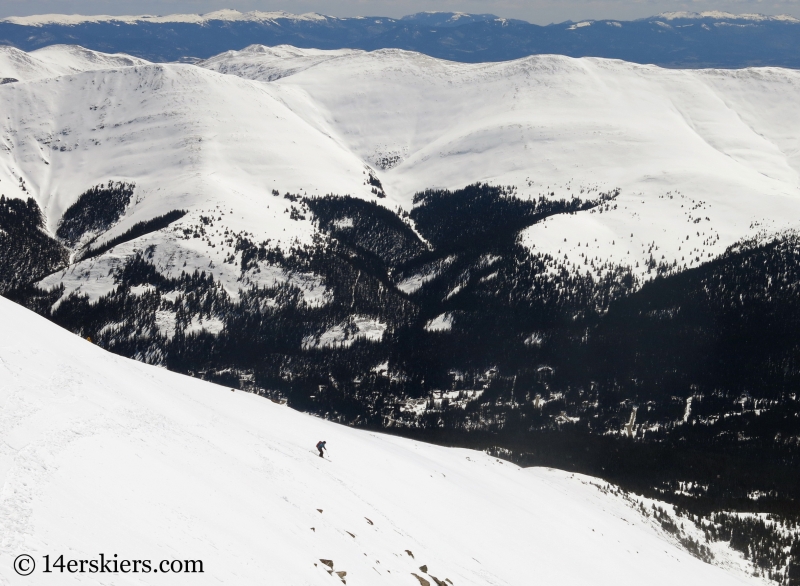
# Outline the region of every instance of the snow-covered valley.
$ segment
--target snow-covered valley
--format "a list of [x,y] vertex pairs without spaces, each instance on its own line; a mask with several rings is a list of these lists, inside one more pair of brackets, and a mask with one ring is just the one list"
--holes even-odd
[[[523,469],[476,451],[445,448],[339,426],[258,397],[117,357],[0,297],[0,574],[3,584],[149,584],[163,581],[153,573],[42,573],[45,554],[70,560],[123,559],[153,560],[202,560],[203,572],[168,577],[186,584],[274,584],[521,585],[535,582],[573,584],[758,584],[739,555],[718,544],[716,568],[691,556],[649,516],[596,479],[549,469]],[[33,556],[38,568],[26,578],[12,571],[13,560],[24,553]],[[328,460],[319,459],[312,446],[320,439],[328,440]]]

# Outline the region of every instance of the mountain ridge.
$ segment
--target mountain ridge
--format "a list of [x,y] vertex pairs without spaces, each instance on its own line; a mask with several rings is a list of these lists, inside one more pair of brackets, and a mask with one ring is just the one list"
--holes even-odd
[[224,10],[204,15],[140,16],[81,16],[49,15],[0,19],[0,42],[28,51],[56,43],[79,44],[98,51],[127,53],[156,62],[206,59],[227,50],[238,50],[253,44],[279,45],[287,44],[320,49],[363,49],[399,48],[425,53],[438,58],[464,62],[506,61],[534,54],[562,54],[575,57],[594,56],[674,67],[718,67],[737,68],[751,65],[800,67],[796,55],[800,40],[797,18],[785,15],[776,16],[714,12],[694,13],[671,13],[630,21],[607,19],[557,23],[542,26],[489,14],[439,13],[420,13],[401,18],[373,17],[336,18],[317,14],[292,15],[284,12],[252,13]]
[[[493,14],[474,14],[461,12],[425,11],[407,15],[397,18],[378,16],[338,17],[312,12],[300,14],[295,14],[283,11],[253,11],[243,12],[233,9],[223,9],[211,12],[195,14],[145,15],[110,15],[48,14],[25,16],[13,16],[0,18],[0,23],[7,23],[25,26],[42,26],[50,24],[60,24],[71,25],[112,21],[129,23],[140,22],[175,23],[189,23],[198,24],[216,20],[223,21],[252,21],[257,22],[281,20],[301,21],[385,19],[391,22],[406,21],[422,21],[429,24],[450,26],[488,21],[531,23],[520,19],[503,18]],[[755,13],[732,13],[721,11],[706,11],[700,12],[676,11],[662,13],[629,21],[611,18],[588,19],[577,21],[568,20],[550,25],[560,25],[578,22],[622,22],[653,21],[659,19],[675,20],[680,19],[740,20],[765,21],[800,22],[798,18],[786,14],[770,15]]]

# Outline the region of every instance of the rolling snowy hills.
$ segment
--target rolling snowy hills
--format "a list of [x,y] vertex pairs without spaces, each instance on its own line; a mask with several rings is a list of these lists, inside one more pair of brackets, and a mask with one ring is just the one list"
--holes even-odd
[[575,57],[593,56],[673,67],[726,67],[768,66],[799,67],[800,29],[797,18],[785,15],[733,14],[721,12],[671,12],[633,21],[603,20],[569,21],[542,26],[489,14],[472,14],[445,12],[422,12],[398,19],[376,16],[340,18],[311,13],[298,15],[281,12],[239,12],[235,10],[222,10],[205,14],[180,14],[160,16],[87,16],[54,14],[0,19],[0,38],[5,43],[27,51],[58,43],[73,43],[104,52],[123,52],[156,61],[204,59],[228,50],[237,50],[254,43],[273,45],[287,44],[304,47],[331,50],[349,48],[368,50],[395,48],[419,52],[439,58],[463,62],[505,61],[537,54],[560,54]]
[[[182,65],[142,65],[3,86],[0,96],[9,114],[3,124],[4,156],[0,162],[0,186],[7,197],[34,194],[53,232],[64,211],[87,189],[110,180],[136,183],[136,202],[103,238],[115,237],[135,224],[177,208],[189,210],[192,222],[216,209],[228,211],[223,225],[232,232],[248,232],[257,241],[308,243],[312,229],[308,221],[288,218],[291,202],[272,196],[272,190],[302,195],[347,194],[362,198],[373,197],[366,176],[376,176],[386,197],[381,205],[411,209],[413,194],[428,188],[456,189],[478,181],[514,186],[520,198],[584,196],[621,189],[615,207],[602,213],[592,210],[534,225],[523,234],[525,244],[538,252],[567,258],[567,266],[582,267],[586,245],[592,255],[646,276],[649,258],[678,268],[697,266],[742,239],[796,227],[800,208],[800,122],[794,103],[800,76],[791,70],[675,71],[611,61],[544,56],[506,63],[471,65],[440,61],[417,54],[391,50],[372,53],[253,47],[242,52],[224,54],[197,67]],[[221,238],[198,248],[196,242],[180,244],[173,241],[161,266],[214,266],[232,294],[237,288],[221,264],[229,251]],[[78,50],[58,47],[46,50],[50,60],[65,65]],[[100,63],[96,56],[81,63]]]
[[324,61],[311,50],[301,66],[297,49],[253,47],[242,52],[223,54],[200,65],[220,71],[266,81],[280,77],[276,84],[288,91],[284,99],[297,113],[378,169],[386,194],[408,209],[412,194],[428,188],[458,188],[477,181],[516,186],[521,198],[553,193],[560,197],[621,188],[617,209],[601,215],[585,212],[531,228],[525,242],[546,253],[578,255],[578,243],[585,237],[593,253],[621,264],[645,266],[651,241],[668,263],[696,265],[695,256],[708,259],[759,227],[770,232],[796,226],[800,189],[800,118],[790,96],[799,89],[800,75],[790,70],[674,71],[613,61],[544,56],[506,63],[471,65],[440,61],[418,54],[390,50],[371,53],[334,53]]
[[[692,557],[656,520],[654,503],[612,491],[603,481],[550,469],[522,469],[479,452],[446,448],[345,428],[260,398],[114,356],[0,297],[0,399],[2,423],[0,427],[0,580],[7,584],[86,583],[156,583],[153,574],[43,573],[45,555],[71,560],[124,559],[151,560],[155,570],[160,560],[202,560],[203,573],[171,578],[202,585],[221,582],[286,584],[517,585],[536,582],[576,584],[762,584],[747,573],[748,563],[722,543],[712,543],[720,569]],[[20,577],[12,571],[12,561],[21,554],[32,555],[38,567],[30,577]],[[318,458],[312,448],[320,437],[328,441],[330,461]]]

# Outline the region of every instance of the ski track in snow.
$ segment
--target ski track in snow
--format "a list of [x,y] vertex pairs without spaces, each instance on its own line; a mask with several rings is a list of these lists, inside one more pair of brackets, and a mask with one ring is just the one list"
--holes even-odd
[[[581,584],[721,585],[761,583],[732,566],[728,572],[697,560],[676,546],[621,499],[601,492],[585,477],[549,469],[522,469],[479,452],[446,448],[348,428],[291,410],[268,400],[115,356],[0,297],[0,520],[0,582],[12,584],[50,584],[54,577],[40,573],[21,579],[10,569],[16,555],[63,555],[71,559],[96,559],[100,553],[135,559],[201,559],[206,573],[172,578],[186,584],[245,584],[328,585],[340,583],[319,560],[333,560],[335,571],[346,571],[347,584],[418,584],[411,572],[461,585]],[[57,577],[58,584],[89,583],[145,584],[157,582],[153,575],[97,576],[64,573]],[[318,439],[327,439],[331,461],[321,461],[312,450]]]

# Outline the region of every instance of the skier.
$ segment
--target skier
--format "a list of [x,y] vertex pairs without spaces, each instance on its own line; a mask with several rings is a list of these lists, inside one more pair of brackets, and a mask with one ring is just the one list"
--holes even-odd
[[326,448],[326,442],[324,441],[320,441],[316,444],[316,448],[318,449],[320,457],[324,457],[323,450],[327,449]]

